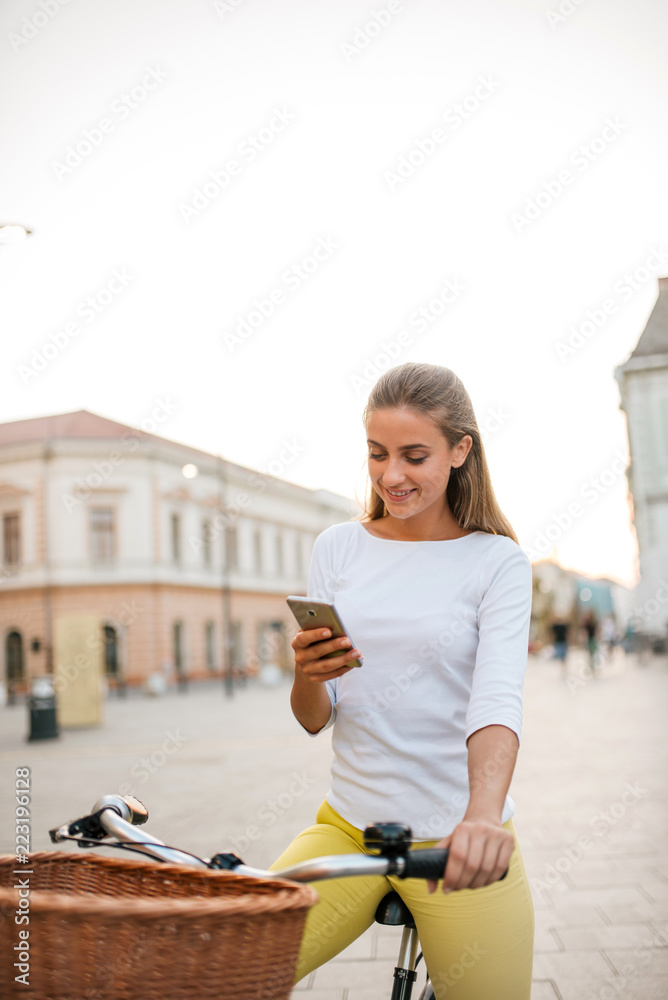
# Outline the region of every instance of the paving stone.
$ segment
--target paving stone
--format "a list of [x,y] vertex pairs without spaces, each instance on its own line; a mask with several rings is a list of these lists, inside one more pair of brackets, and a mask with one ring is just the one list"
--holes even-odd
[[531,1000],[561,1000],[554,984],[550,981],[540,981],[532,980],[531,996]]
[[291,1000],[306,1000],[307,997],[310,1000],[346,1000],[344,988],[316,990],[310,990],[305,993],[299,991],[297,987],[291,994]]
[[560,984],[563,979],[576,979],[594,975],[603,977],[613,975],[612,970],[598,950],[564,953],[539,953],[534,956],[534,963],[533,972],[535,977],[541,979],[549,979],[555,981],[560,989]]
[[619,976],[630,975],[632,969],[634,974],[668,975],[668,948],[639,946],[635,948],[606,948],[605,953],[607,958],[612,964]]
[[659,940],[649,925],[640,923],[610,926],[584,927],[560,927],[557,933],[567,952],[605,949],[609,956],[611,948],[649,947],[659,945]]
[[535,910],[535,919],[536,927],[554,927],[558,929],[562,927],[597,926],[606,926],[605,914],[593,906],[582,906],[575,900],[562,903],[559,908],[551,907],[546,910]]
[[534,950],[536,953],[545,951],[549,952],[556,951],[563,951],[564,949],[558,938],[553,931],[553,929],[537,925],[535,930],[534,945]]
[[631,922],[647,922],[651,921],[655,923],[664,924],[668,923],[668,903],[648,902],[645,898],[641,898],[636,902],[630,905],[613,901],[606,905],[604,911],[605,918],[612,924],[621,924]]
[[577,889],[568,889],[557,884],[548,893],[556,910],[575,905],[599,907],[605,911],[607,906],[633,906],[640,903],[646,903],[647,899],[639,889],[637,885],[629,886],[625,885],[609,887]]
[[316,970],[314,989],[330,989],[336,987],[352,987],[368,989],[375,989],[381,984],[387,983],[387,995],[390,996],[394,963],[386,963],[379,961],[353,961],[342,963],[333,961]]
[[619,998],[619,1000],[665,1000],[668,996],[668,976],[647,977],[643,976],[629,979],[611,976],[603,979],[596,979],[589,977],[580,981],[563,979],[559,983],[559,992],[562,1000],[601,1000],[611,998]]

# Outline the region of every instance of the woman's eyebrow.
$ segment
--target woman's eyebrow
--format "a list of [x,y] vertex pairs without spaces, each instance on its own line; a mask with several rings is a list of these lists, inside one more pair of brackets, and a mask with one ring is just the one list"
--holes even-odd
[[[416,449],[419,448],[429,448],[429,446],[425,444],[413,444],[411,445],[402,446],[399,450],[403,451]],[[379,446],[380,447],[385,447],[378,442],[371,439],[367,439],[367,443]]]

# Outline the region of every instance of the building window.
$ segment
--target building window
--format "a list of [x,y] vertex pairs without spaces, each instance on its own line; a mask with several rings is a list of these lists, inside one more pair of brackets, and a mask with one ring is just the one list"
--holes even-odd
[[108,564],[113,561],[115,552],[115,521],[113,508],[107,507],[92,507],[90,511],[91,545],[92,561],[97,564]]
[[174,665],[176,672],[179,677],[183,676],[185,671],[184,656],[184,630],[182,621],[175,621],[173,624],[173,655]]
[[8,633],[5,644],[6,664],[6,678],[10,689],[16,683],[21,683],[24,679],[24,661],[22,637],[18,631],[15,630]]
[[254,554],[255,572],[259,574],[262,572],[262,535],[260,529],[255,529],[254,534]]
[[276,565],[276,570],[277,574],[282,576],[284,573],[284,559],[283,538],[281,530],[277,527],[275,539]]
[[215,634],[215,625],[213,621],[208,621],[205,625],[205,637],[206,659],[206,665],[208,669],[212,671],[216,669]]
[[226,549],[227,567],[228,571],[234,570],[238,569],[238,540],[237,529],[233,525],[226,528],[225,538],[226,540]]
[[11,513],[3,515],[3,562],[6,567],[17,567],[20,561],[20,538],[19,517],[19,513]]
[[211,569],[212,561],[212,542],[213,534],[211,521],[205,518],[202,522],[202,554],[204,566]]
[[303,574],[303,556],[301,535],[298,532],[295,536],[295,567],[296,575],[301,577]]
[[180,564],[181,558],[181,516],[177,513],[172,513],[171,518],[171,545],[172,561],[176,564]]
[[104,625],[104,650],[105,672],[107,676],[117,677],[118,673],[118,638],[116,629],[108,625]]

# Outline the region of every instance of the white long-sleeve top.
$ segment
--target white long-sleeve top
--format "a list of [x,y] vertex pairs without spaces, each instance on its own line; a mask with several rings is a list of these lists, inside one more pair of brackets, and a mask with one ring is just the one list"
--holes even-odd
[[[486,725],[502,724],[521,736],[523,683],[526,668],[532,590],[530,562],[525,552],[509,537],[478,531],[453,540],[399,541],[372,536],[360,521],[332,524],[316,538],[311,558],[307,597],[334,603],[352,642],[365,658],[362,666],[326,683],[333,710],[321,732],[333,725],[331,784],[326,800],[345,819],[360,830],[371,822],[396,821],[410,824],[415,840],[433,840],[448,835],[463,817],[469,797],[466,739]],[[514,814],[515,802],[507,795],[501,819],[503,823]]]

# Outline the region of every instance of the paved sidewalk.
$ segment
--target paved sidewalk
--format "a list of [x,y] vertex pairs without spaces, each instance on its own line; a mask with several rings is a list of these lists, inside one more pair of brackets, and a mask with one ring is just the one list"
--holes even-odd
[[[657,656],[644,666],[619,651],[595,678],[588,675],[581,652],[572,653],[569,681],[563,679],[556,664],[531,657],[528,670],[523,741],[512,792],[517,804],[515,822],[532,884],[536,911],[536,946],[532,1000],[664,1000],[668,995],[668,865],[666,823],[668,660]],[[51,850],[47,829],[86,811],[102,793],[132,789],[151,808],[150,830],[167,842],[204,855],[231,847],[259,868],[268,865],[299,830],[310,824],[327,788],[331,747],[328,733],[314,740],[300,730],[289,712],[287,683],[271,690],[251,685],[227,701],[218,683],[153,700],[137,695],[107,701],[101,729],[63,733],[58,741],[26,743],[27,713],[24,704],[0,709],[0,801],[12,804],[15,766],[30,766],[32,782],[32,850]],[[293,1000],[383,1000],[388,996],[400,932],[375,925],[345,952],[294,988]],[[13,811],[4,808],[0,817],[0,853],[13,852]]]

